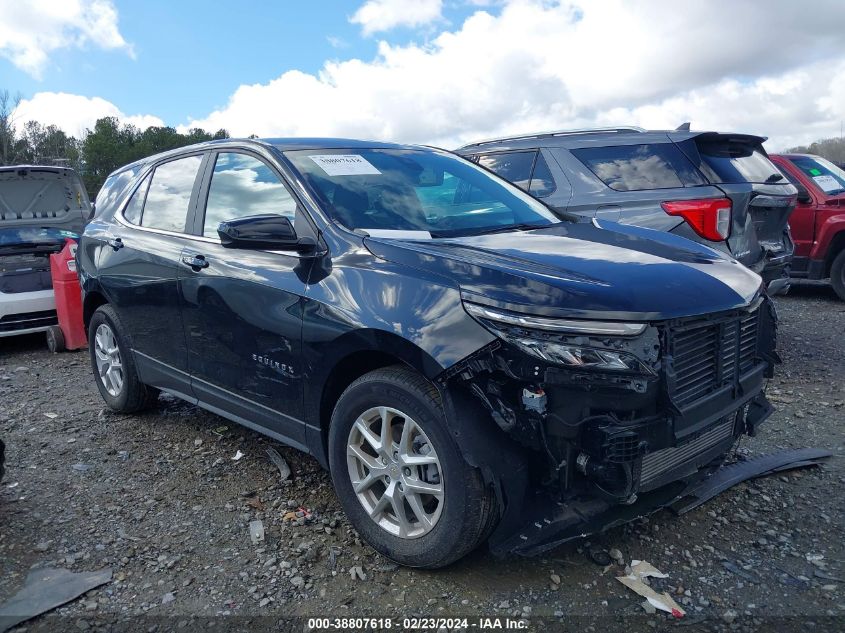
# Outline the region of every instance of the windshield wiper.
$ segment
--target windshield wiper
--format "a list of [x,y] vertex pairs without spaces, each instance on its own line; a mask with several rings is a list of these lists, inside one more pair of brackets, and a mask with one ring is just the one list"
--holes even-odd
[[518,231],[526,231],[550,227],[556,225],[557,223],[542,224],[524,223],[520,223],[511,225],[494,227],[473,231],[468,235],[482,235]]
[[780,173],[773,173],[765,180],[765,184],[772,184],[784,179],[784,176]]

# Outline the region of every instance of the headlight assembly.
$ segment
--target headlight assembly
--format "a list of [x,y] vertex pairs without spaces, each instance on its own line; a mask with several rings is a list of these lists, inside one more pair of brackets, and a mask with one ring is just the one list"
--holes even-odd
[[586,320],[558,319],[510,313],[470,303],[464,303],[467,312],[494,334],[527,354],[551,364],[580,369],[646,374],[655,373],[634,355],[624,351],[574,343],[559,339],[564,336],[605,337],[634,337],[644,332],[647,326],[642,323],[614,322],[602,322]]

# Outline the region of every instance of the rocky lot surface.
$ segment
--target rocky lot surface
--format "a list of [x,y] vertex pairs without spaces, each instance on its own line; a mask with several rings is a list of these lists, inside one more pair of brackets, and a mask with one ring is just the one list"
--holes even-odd
[[[481,551],[445,570],[430,573],[396,567],[360,541],[340,510],[328,474],[311,458],[277,445],[293,472],[285,483],[265,452],[274,442],[214,415],[163,396],[158,410],[125,417],[107,412],[92,381],[86,352],[50,355],[40,336],[0,340],[0,437],[6,440],[8,469],[0,490],[0,604],[22,587],[30,568],[52,566],[76,571],[112,568],[113,581],[18,630],[105,630],[129,622],[146,631],[253,626],[260,616],[450,616],[522,618],[531,629],[616,630],[665,630],[683,625],[725,630],[840,630],[845,617],[845,378],[845,307],[825,285],[802,284],[777,301],[781,319],[780,348],[784,361],[768,390],[777,411],[755,439],[743,441],[738,452],[749,457],[783,448],[825,447],[836,454],[825,467],[772,476],[740,485],[680,519],[664,511],[646,520],[563,546],[543,558],[501,560]],[[670,592],[688,613],[684,620],[646,612],[639,597],[614,580],[633,559],[646,560],[670,576],[651,585]],[[598,566],[587,554],[598,547],[622,558],[624,563]],[[264,542],[252,543],[249,524],[258,519],[264,524]]]

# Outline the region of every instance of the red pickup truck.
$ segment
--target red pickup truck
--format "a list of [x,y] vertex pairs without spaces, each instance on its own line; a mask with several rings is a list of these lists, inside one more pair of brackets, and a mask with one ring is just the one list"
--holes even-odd
[[799,193],[796,206],[789,219],[790,228],[795,247],[790,276],[795,278],[822,279],[830,278],[832,286],[840,298],[845,302],[845,171],[831,162],[818,156],[802,154],[769,155],[769,157],[790,182],[798,188]]

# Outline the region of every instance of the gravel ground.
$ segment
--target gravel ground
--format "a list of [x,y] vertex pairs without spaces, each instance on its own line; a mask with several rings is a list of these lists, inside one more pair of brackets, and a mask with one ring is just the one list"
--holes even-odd
[[[826,285],[802,284],[777,301],[781,319],[780,347],[784,362],[768,389],[777,410],[755,439],[743,441],[739,453],[751,456],[779,449],[812,446],[830,448],[836,455],[826,466],[743,483],[680,519],[667,512],[560,548],[545,557],[497,559],[482,550],[443,571],[424,572],[398,568],[361,542],[342,514],[328,476],[312,458],[277,445],[294,474],[284,483],[264,452],[272,441],[195,407],[162,396],[159,409],[141,415],[119,416],[106,411],[90,375],[87,353],[49,354],[40,336],[0,340],[0,435],[7,443],[8,472],[0,490],[0,603],[17,592],[32,567],[54,566],[76,571],[113,568],[113,581],[26,625],[31,630],[79,630],[134,626],[145,631],[258,625],[284,616],[453,616],[522,618],[530,630],[572,625],[579,630],[661,630],[684,624],[716,629],[751,630],[812,626],[811,630],[844,630],[845,591],[845,527],[845,380],[845,306]],[[614,579],[625,567],[596,565],[586,553],[598,547],[619,550],[625,561],[647,560],[670,577],[651,584],[671,592],[689,615],[676,622],[667,614],[646,614],[641,599]],[[265,541],[251,543],[249,522],[263,520]]]

